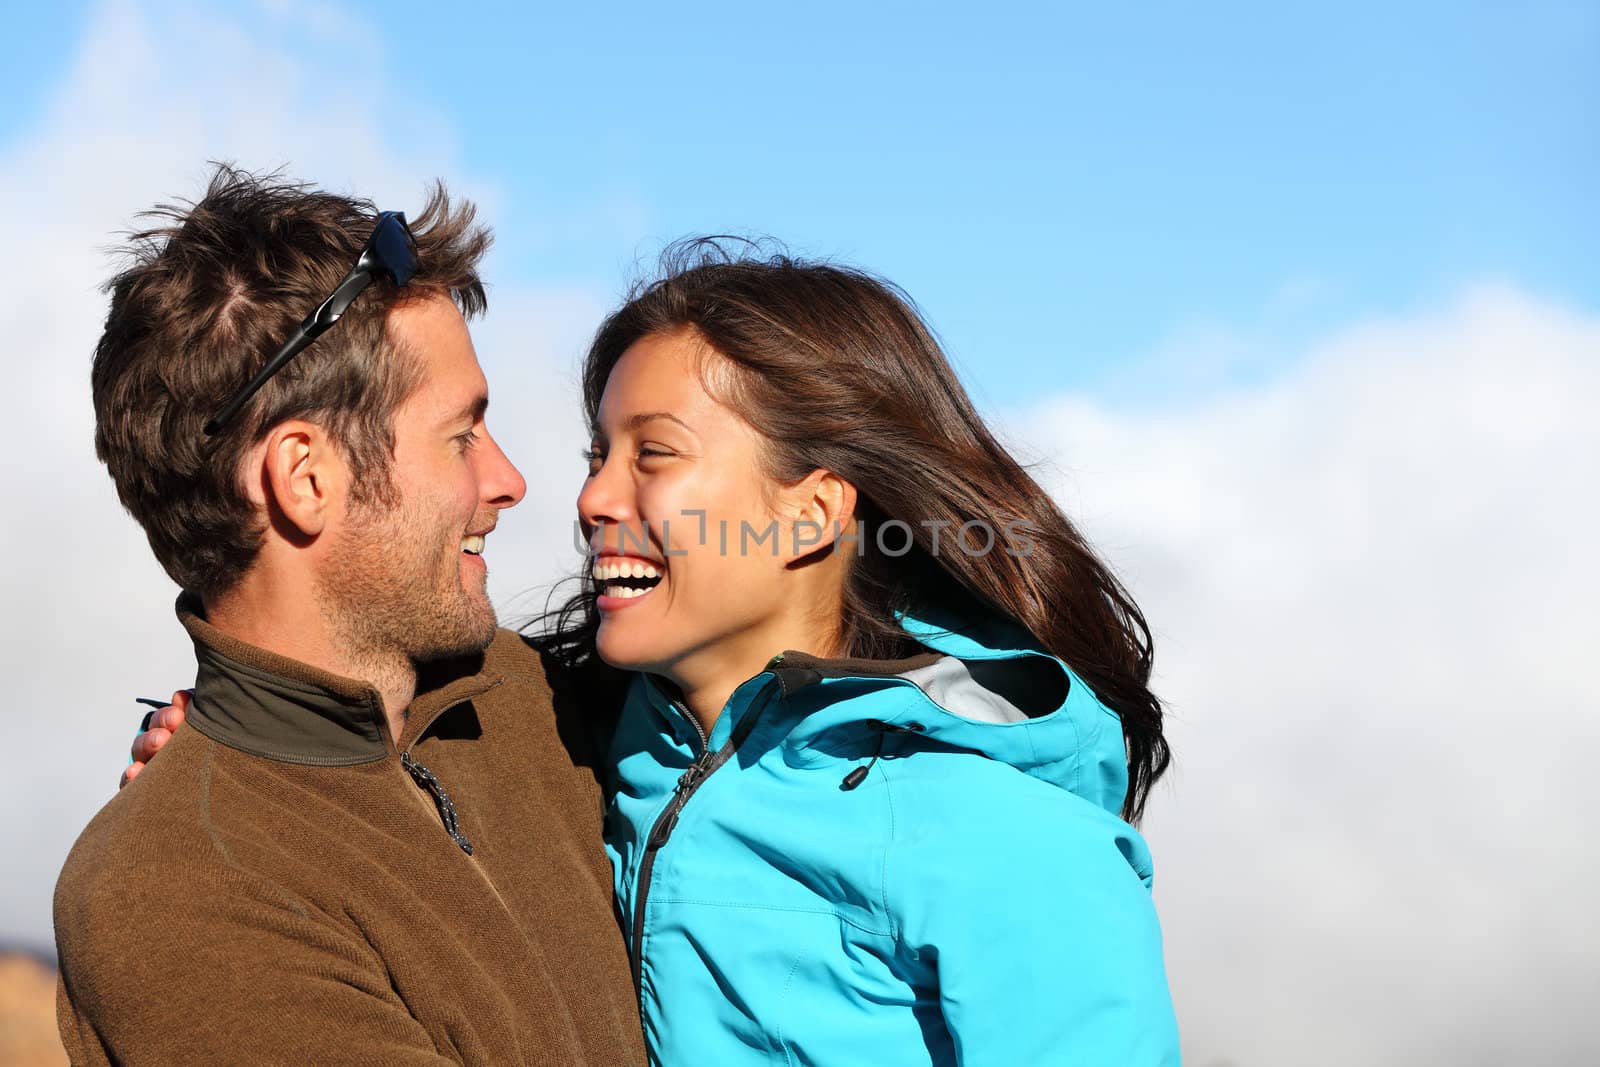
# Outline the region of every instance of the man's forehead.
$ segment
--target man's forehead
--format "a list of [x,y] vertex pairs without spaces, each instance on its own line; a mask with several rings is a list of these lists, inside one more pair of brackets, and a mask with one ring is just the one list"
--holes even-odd
[[488,408],[489,394],[486,380],[480,371],[470,376],[440,372],[426,365],[423,379],[412,399],[428,421],[446,424],[478,421]]
[[441,294],[404,302],[392,311],[389,326],[390,342],[407,353],[420,371],[417,387],[407,404],[440,421],[475,420],[487,409],[489,394],[487,380],[478,361],[465,320],[451,299]]

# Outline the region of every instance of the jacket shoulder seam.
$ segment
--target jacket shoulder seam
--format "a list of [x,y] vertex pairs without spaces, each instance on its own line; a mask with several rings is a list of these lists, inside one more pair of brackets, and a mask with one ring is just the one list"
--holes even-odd
[[236,859],[213,818],[211,793],[214,774],[215,746],[209,746],[201,762],[197,805],[200,821],[216,853],[230,870],[240,877],[251,880],[268,889],[301,918],[310,919],[309,912],[301,900],[278,884],[245,867]]

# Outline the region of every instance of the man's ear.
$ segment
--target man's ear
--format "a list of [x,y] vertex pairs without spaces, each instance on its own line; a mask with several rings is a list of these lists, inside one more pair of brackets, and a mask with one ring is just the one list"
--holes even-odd
[[786,504],[787,527],[780,532],[780,552],[785,558],[797,563],[824,556],[841,536],[852,533],[857,496],[855,486],[835,473],[821,468],[781,491]]
[[330,520],[337,498],[344,492],[347,471],[342,454],[322,427],[302,420],[289,420],[274,427],[247,455],[247,490],[253,502],[265,508],[273,525],[292,540],[309,540],[321,534]]

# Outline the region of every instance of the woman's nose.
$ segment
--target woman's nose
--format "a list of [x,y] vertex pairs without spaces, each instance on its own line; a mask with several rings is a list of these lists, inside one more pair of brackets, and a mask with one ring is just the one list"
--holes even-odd
[[599,468],[587,478],[577,499],[578,516],[586,526],[597,528],[603,525],[615,525],[632,521],[635,517],[631,486],[623,471],[614,464],[602,462]]

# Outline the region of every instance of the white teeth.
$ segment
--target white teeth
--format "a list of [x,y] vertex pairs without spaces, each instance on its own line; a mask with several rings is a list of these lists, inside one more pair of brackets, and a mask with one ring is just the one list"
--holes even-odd
[[470,536],[461,538],[461,550],[472,554],[481,555],[485,545],[485,537],[480,535]]
[[608,584],[603,590],[605,595],[621,599],[630,599],[645,595],[650,592],[650,588],[635,587],[619,584]]
[[648,562],[633,560],[625,560],[614,557],[605,557],[595,560],[592,566],[591,573],[595,580],[603,582],[629,578],[661,578],[661,570]]

